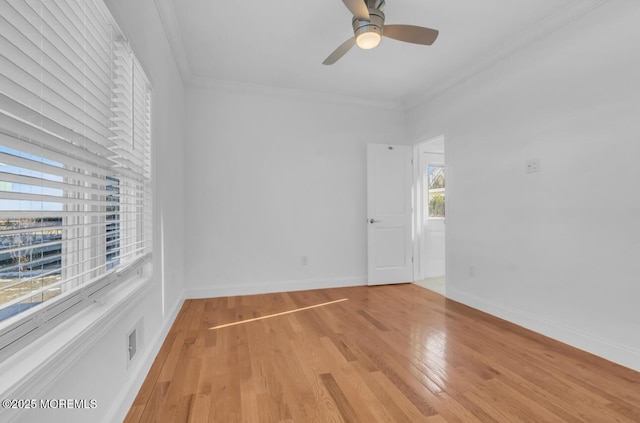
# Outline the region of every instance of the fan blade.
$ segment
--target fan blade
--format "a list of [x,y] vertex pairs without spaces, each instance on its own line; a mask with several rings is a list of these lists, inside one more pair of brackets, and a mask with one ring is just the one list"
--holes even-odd
[[352,48],[355,44],[355,38],[353,37],[346,41],[342,44],[323,61],[322,65],[332,65],[337,61]]
[[439,31],[433,29],[410,25],[385,25],[383,28],[382,35],[396,40],[418,44],[427,45],[431,45],[436,39],[438,37]]
[[353,16],[361,20],[369,20],[370,18],[368,8],[364,0],[343,0],[343,2],[348,9],[349,9]]

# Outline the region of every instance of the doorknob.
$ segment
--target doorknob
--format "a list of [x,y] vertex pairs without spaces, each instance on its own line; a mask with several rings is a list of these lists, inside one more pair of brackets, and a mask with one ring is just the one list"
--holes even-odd
[[380,222],[380,220],[376,220],[372,218],[369,220],[370,225],[371,224]]

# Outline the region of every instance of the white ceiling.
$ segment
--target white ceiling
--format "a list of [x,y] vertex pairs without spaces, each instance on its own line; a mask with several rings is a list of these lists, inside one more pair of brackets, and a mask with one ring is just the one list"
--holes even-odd
[[320,64],[337,46],[353,35],[350,14],[341,0],[281,0],[277,1],[237,0],[156,0],[183,78],[188,81],[194,79],[222,83],[246,84],[308,91],[381,103],[411,104],[443,90],[547,35],[607,0],[386,0],[386,24],[400,23],[431,27],[440,31],[439,37],[432,46],[415,45],[384,38],[380,46],[372,50],[365,51],[355,47],[333,66]]

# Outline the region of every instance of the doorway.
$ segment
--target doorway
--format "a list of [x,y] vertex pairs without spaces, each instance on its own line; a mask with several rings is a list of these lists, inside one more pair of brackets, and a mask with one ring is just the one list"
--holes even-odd
[[367,148],[367,214],[368,285],[376,285],[409,282],[413,280],[412,209],[412,197],[411,193],[413,165],[413,150],[411,146],[397,145],[369,144]]
[[446,222],[446,182],[445,139],[443,135],[416,145],[414,152],[416,156],[415,182],[414,186],[416,203],[414,220],[416,231],[414,248],[417,260],[414,260],[414,271],[416,284],[445,295],[446,291],[446,263],[445,244]]

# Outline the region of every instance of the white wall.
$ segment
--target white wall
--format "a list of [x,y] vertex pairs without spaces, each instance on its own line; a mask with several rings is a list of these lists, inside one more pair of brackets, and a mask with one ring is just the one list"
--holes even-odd
[[[640,178],[640,56],[637,52],[640,38],[640,2],[612,1],[430,102],[409,111],[409,136],[414,142],[445,133],[447,161],[449,167],[447,237],[451,273],[447,275],[447,293],[451,297],[631,367],[640,370],[640,259],[640,198],[637,194]],[[541,158],[541,173],[524,173],[525,159]]]
[[[175,316],[175,311],[184,297],[182,278],[183,274],[183,202],[182,193],[184,168],[183,161],[183,86],[174,61],[153,0],[106,0],[107,4],[128,39],[151,80],[153,87],[153,144],[155,188],[154,193],[154,222],[153,279],[144,296],[116,321],[110,321],[106,330],[93,345],[82,345],[89,348],[56,380],[42,392],[37,393],[37,399],[57,399],[61,398],[96,399],[98,407],[93,410],[24,410],[15,421],[28,422],[41,421],[54,422],[121,421],[128,409],[169,326]],[[136,364],[127,369],[125,337],[127,333],[140,319],[144,319],[144,339]]]
[[153,110],[152,120],[153,130],[154,225],[153,229],[154,243],[154,273],[162,287],[157,290],[157,294],[161,296],[161,312],[164,317],[173,311],[183,298],[184,248],[184,118],[185,96],[184,87],[157,10],[155,0],[105,0],[151,80],[153,90],[152,94]]
[[[405,141],[403,111],[396,109],[329,100],[325,97],[267,89],[218,86],[210,87],[198,84],[188,88],[187,101],[186,195],[186,238],[185,265],[188,296],[200,297],[366,284],[366,143],[401,143]],[[308,257],[308,265],[302,265],[302,256]]]

